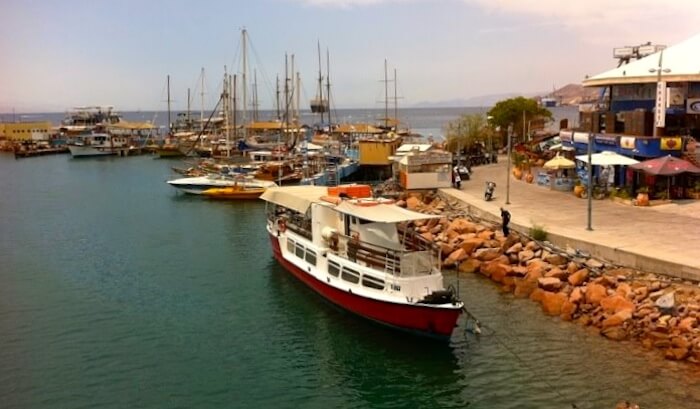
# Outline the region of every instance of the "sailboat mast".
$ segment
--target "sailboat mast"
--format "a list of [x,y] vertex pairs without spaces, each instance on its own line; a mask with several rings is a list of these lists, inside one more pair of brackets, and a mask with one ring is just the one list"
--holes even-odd
[[230,137],[229,114],[229,109],[228,105],[229,101],[228,92],[228,75],[226,66],[224,66],[224,72],[223,93],[221,97],[224,105],[223,107],[224,115],[224,124],[226,131],[226,152],[225,156],[228,157],[230,153]]
[[171,126],[172,122],[171,121],[171,107],[170,86],[170,75],[167,75],[167,99],[168,119],[168,134],[170,135],[172,132]]
[[202,66],[201,73],[201,87],[200,94],[201,98],[200,111],[200,130],[203,131],[204,127],[204,93],[205,95],[204,88],[204,69]]
[[323,105],[323,83],[321,59],[320,40],[317,44],[318,46],[318,57],[319,71],[318,82],[319,96],[318,94],[319,99],[318,103],[320,104],[321,124],[323,123],[324,114]]
[[[243,66],[242,77],[242,85],[243,113],[243,122],[246,123],[248,118],[247,115],[247,51],[246,47],[247,39],[247,33],[246,29],[242,29],[242,62]],[[246,129],[246,138],[247,136],[247,127]]]
[[398,130],[398,104],[397,85],[397,75],[395,67],[394,69],[394,118],[397,130]]
[[330,84],[330,63],[329,52],[327,48],[327,67],[326,86],[327,90],[326,91],[328,107],[328,117],[329,129],[330,131],[331,121],[331,105]]
[[299,131],[300,117],[300,94],[302,94],[298,91],[301,89],[301,80],[300,73],[296,71],[296,81],[295,88],[297,91],[295,95],[296,95],[296,101],[295,124],[295,135],[297,135]]
[[232,114],[233,112],[232,119],[232,124],[234,131],[234,138],[237,138],[236,132],[237,130],[237,102],[236,98],[237,76],[236,74],[233,75],[232,94]]
[[258,100],[258,91],[257,86],[258,88],[257,79],[257,70],[254,69],[253,88],[252,102],[253,114],[253,121],[257,122],[259,118],[258,113],[258,109],[259,105]]
[[385,59],[384,69],[385,95],[385,128],[389,127],[388,126],[388,77],[387,64],[387,60]]
[[188,126],[188,130],[189,130],[190,118],[191,102],[191,98],[190,89],[188,86],[187,93],[187,111],[186,122]]
[[279,121],[280,117],[280,90],[279,75],[277,75],[276,80],[276,117]]

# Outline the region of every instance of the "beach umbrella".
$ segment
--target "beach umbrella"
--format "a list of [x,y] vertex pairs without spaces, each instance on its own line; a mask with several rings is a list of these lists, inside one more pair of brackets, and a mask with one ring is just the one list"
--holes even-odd
[[557,155],[552,159],[545,163],[544,162],[543,168],[553,170],[566,169],[571,169],[575,168],[575,163],[567,158]]
[[631,166],[629,167],[652,175],[667,176],[672,176],[684,173],[691,173],[700,174],[700,168],[685,160],[674,157],[669,155],[663,157],[647,160]]
[[[639,161],[617,153],[610,151],[605,151],[597,153],[591,155],[591,159],[592,165],[597,166],[631,165],[639,163]],[[576,159],[585,162],[583,163],[588,163],[588,155],[577,155]]]

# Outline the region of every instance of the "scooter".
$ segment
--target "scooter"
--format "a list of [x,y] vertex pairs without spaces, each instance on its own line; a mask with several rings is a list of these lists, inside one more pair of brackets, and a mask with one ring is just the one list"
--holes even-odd
[[485,190],[484,195],[484,201],[488,201],[492,200],[496,185],[494,182],[487,181]]

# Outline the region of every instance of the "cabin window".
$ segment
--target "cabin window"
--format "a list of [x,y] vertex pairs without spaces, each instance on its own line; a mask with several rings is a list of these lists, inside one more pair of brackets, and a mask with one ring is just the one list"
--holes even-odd
[[296,256],[302,259],[304,258],[304,246],[298,243],[296,245],[295,252]]
[[338,277],[340,272],[340,266],[336,262],[330,261],[328,263],[328,274],[335,277]]
[[316,266],[316,260],[317,260],[316,256],[316,252],[312,250],[308,249],[307,250],[305,256],[305,261],[314,266]]
[[341,278],[345,281],[355,284],[357,284],[358,283],[360,278],[359,273],[353,270],[347,268],[343,268]]
[[295,246],[295,242],[293,240],[289,239],[287,241],[287,249],[289,253],[293,253],[294,251]]
[[362,285],[366,287],[375,289],[382,290],[384,289],[385,283],[384,281],[378,278],[371,276],[363,275],[362,281]]

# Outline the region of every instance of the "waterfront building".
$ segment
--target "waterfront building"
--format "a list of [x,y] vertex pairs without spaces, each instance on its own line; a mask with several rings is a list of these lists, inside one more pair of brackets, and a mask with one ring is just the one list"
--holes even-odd
[[[700,159],[695,147],[700,136],[700,73],[697,68],[700,64],[700,34],[675,45],[655,52],[647,56],[585,79],[583,87],[598,87],[600,91],[597,103],[580,111],[578,128],[561,130],[560,135],[563,145],[575,148],[578,154],[587,153],[590,139],[593,152],[612,151],[642,161],[668,155],[685,159],[697,165]],[[629,180],[634,176],[630,170],[618,169],[617,180]],[[656,181],[652,178],[646,178],[645,184],[653,185]],[[673,180],[674,184],[688,183],[681,180]],[[681,192],[683,187],[671,191]]]
[[0,123],[0,139],[3,139],[14,142],[33,141],[45,141],[49,139],[52,129],[52,124],[48,121],[34,121],[30,122],[16,122]]

